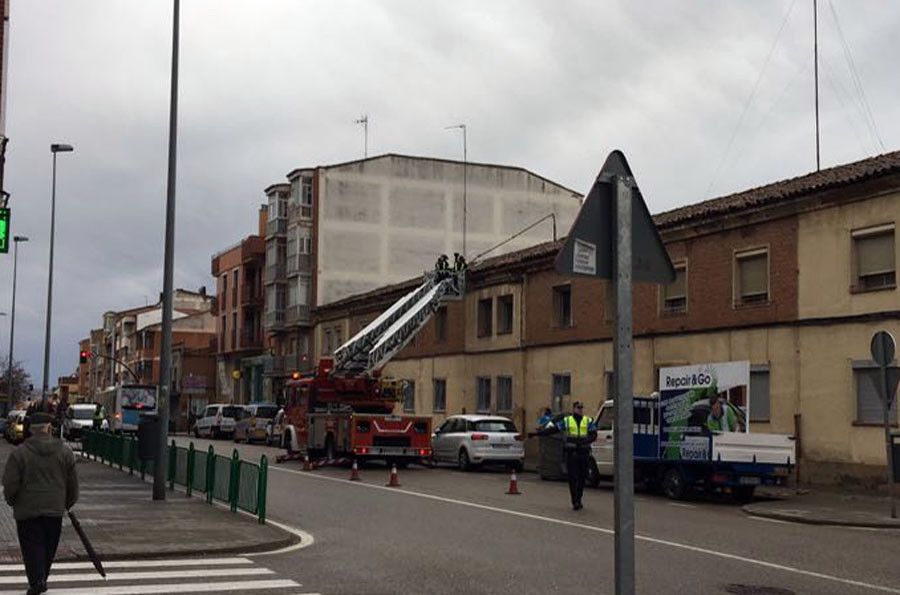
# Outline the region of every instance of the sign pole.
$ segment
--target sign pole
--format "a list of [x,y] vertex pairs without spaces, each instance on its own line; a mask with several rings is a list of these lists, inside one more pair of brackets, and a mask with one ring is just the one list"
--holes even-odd
[[615,529],[615,595],[634,595],[635,589],[634,563],[635,557],[634,542],[633,429],[633,416],[632,277],[632,194],[633,178],[614,175],[612,179],[614,190],[614,246],[613,275],[615,306],[614,377],[615,384],[614,481]]
[[891,518],[896,518],[896,504],[894,496],[893,459],[893,453],[891,433],[890,411],[893,398],[887,372],[887,366],[880,364],[879,369],[880,383],[883,388],[883,400],[882,398],[884,430],[886,449],[888,496],[890,501],[891,511]]

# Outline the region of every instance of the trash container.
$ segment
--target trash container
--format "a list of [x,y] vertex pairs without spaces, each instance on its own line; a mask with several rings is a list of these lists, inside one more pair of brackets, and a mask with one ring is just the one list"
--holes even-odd
[[138,441],[138,455],[141,460],[146,461],[156,461],[159,450],[160,440],[160,420],[158,415],[154,413],[141,413],[139,421],[137,433]]
[[900,432],[891,432],[891,441],[893,464],[893,481],[896,483],[900,483]]

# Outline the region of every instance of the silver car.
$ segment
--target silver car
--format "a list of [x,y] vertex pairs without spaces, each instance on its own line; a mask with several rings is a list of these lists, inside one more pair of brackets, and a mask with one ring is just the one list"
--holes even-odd
[[490,463],[504,464],[521,471],[524,459],[524,448],[523,437],[518,431],[513,421],[505,417],[485,415],[456,415],[447,418],[441,426],[436,429],[432,437],[432,449],[434,462],[454,463],[462,470],[469,470],[472,466]]

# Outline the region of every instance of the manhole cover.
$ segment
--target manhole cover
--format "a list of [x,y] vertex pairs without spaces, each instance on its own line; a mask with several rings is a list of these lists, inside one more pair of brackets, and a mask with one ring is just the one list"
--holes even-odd
[[757,585],[734,584],[730,584],[725,587],[726,592],[735,595],[796,595],[795,591],[782,588]]

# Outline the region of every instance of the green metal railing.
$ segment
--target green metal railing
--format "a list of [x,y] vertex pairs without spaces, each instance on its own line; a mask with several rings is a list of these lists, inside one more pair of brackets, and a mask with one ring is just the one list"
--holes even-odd
[[[215,501],[227,504],[233,513],[239,509],[257,516],[260,524],[265,524],[266,514],[268,460],[264,454],[257,463],[241,460],[236,448],[229,457],[216,454],[211,444],[206,452],[196,450],[192,441],[187,448],[178,445],[173,441],[166,447],[167,465],[167,480],[172,491],[176,485],[184,487],[188,496],[198,493],[204,495],[208,503]],[[142,479],[153,473],[153,461],[143,462],[138,455],[138,441],[136,437],[91,430],[83,434],[83,455],[122,470],[128,470],[129,474],[140,473]]]

